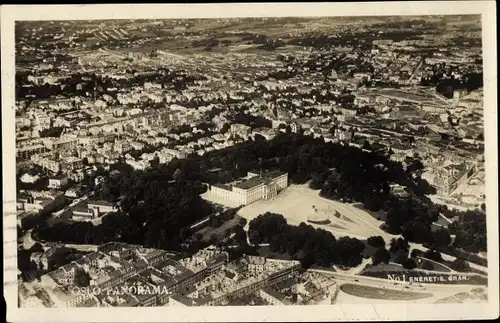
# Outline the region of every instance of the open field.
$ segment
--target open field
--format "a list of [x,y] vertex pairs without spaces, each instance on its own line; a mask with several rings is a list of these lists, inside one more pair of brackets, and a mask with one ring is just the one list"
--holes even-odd
[[430,259],[422,258],[418,258],[417,264],[417,268],[420,269],[430,270],[440,272],[445,272],[449,273],[453,271],[448,267],[438,262],[434,261]]
[[382,210],[381,210],[377,212],[370,211],[363,208],[362,203],[354,203],[353,206],[354,207],[361,211],[366,213],[370,215],[375,219],[378,221],[385,221],[386,219],[386,212],[385,212]]
[[[375,219],[365,211],[348,204],[330,200],[320,197],[317,191],[312,190],[305,185],[291,185],[282,192],[275,198],[271,200],[261,200],[242,208],[237,214],[243,217],[250,221],[259,215],[268,212],[277,213],[282,214],[290,225],[299,225],[302,221],[316,228],[321,228],[330,231],[337,236],[343,236],[347,235],[361,239],[376,235],[380,235],[388,242],[393,236],[386,233],[379,228],[380,222]],[[314,214],[313,206],[322,213],[322,217],[327,217],[330,222],[329,224],[314,224],[307,222],[308,217]],[[340,218],[334,215],[337,210],[341,214]]]
[[[377,277],[379,277],[376,275],[370,275],[371,273],[388,272],[405,272],[406,270],[401,266],[400,266],[393,264],[379,264],[375,266],[371,266],[363,270],[364,271],[360,274],[363,275]],[[385,277],[382,278],[386,278],[386,275]]]
[[428,293],[418,293],[395,290],[385,289],[366,286],[362,286],[353,284],[343,284],[340,288],[343,292],[354,296],[372,299],[397,300],[402,300],[406,301],[411,300],[415,300],[432,297],[432,294]]

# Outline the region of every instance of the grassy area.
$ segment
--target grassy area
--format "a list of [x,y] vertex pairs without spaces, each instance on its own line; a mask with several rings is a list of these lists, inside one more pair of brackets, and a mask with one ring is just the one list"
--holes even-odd
[[[249,222],[260,214],[267,212],[282,214],[290,225],[300,225],[301,222],[330,231],[337,237],[348,235],[363,239],[370,236],[377,235],[379,231],[367,226],[362,222],[357,221],[360,217],[369,218],[369,215],[364,215],[351,207],[350,205],[339,202],[326,199],[318,195],[314,190],[302,185],[291,185],[282,192],[275,198],[271,200],[262,200],[243,207],[237,214],[246,218]],[[308,222],[308,218],[315,214],[315,209],[325,213],[325,218],[328,218],[332,223],[328,225],[318,225]],[[335,217],[335,211],[340,212],[341,218]],[[350,221],[343,219],[348,217]],[[370,219],[368,221],[376,222]]]
[[[458,249],[451,247],[447,247],[445,248],[434,248],[438,251],[442,253],[450,255],[476,264],[482,266],[487,267],[488,263],[487,259],[481,257],[476,254],[471,253]],[[427,248],[432,249],[433,246],[427,244],[423,244],[423,246]]]
[[[386,278],[388,276],[384,273],[390,272],[391,273],[403,273],[408,271],[401,266],[400,266],[392,264],[378,264],[380,265],[372,266],[374,265],[368,266],[360,274],[365,276],[380,277]],[[381,276],[377,274],[382,273]]]
[[385,223],[386,217],[386,213],[382,210],[375,212],[368,210],[363,207],[361,203],[357,203],[353,204],[354,207],[367,213],[371,215],[371,216],[379,221],[384,221]]
[[371,299],[396,300],[417,300],[427,298],[433,295],[429,293],[418,293],[403,291],[384,289],[372,287],[356,285],[352,284],[345,284],[340,287],[340,290],[343,292],[353,296]]
[[473,273],[483,275],[485,275],[485,272],[482,271],[477,269],[473,268],[470,267],[464,270],[458,270],[454,264],[454,262],[445,260],[441,260],[440,263],[441,263],[455,271],[459,272],[468,273]]
[[451,272],[451,270],[445,266],[443,264],[423,258],[418,258],[417,263],[417,269],[421,269],[434,271],[441,272]]
[[199,233],[200,234],[202,235],[202,241],[207,242],[208,242],[213,234],[215,234],[216,235],[218,240],[222,239],[227,236],[226,232],[236,226],[237,226],[241,217],[234,215],[236,216],[232,219],[223,223],[220,227],[216,228],[214,228],[210,226],[205,227],[196,232],[195,235]]

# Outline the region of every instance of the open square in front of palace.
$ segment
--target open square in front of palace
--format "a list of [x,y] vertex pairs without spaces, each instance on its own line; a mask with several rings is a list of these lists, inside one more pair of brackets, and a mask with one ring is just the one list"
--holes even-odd
[[387,238],[388,234],[382,231],[379,227],[382,222],[378,221],[366,212],[352,205],[326,199],[319,196],[319,191],[312,190],[306,185],[291,185],[275,197],[269,200],[260,200],[246,206],[239,210],[238,215],[250,221],[259,215],[268,212],[282,214],[290,225],[298,225],[302,222],[317,228],[322,228],[331,232],[337,237],[348,235],[362,239],[372,236],[377,235]]

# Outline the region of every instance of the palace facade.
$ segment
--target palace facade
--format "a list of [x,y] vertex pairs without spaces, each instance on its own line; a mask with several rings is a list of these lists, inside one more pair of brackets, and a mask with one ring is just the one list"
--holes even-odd
[[280,171],[270,171],[272,172],[260,173],[248,172],[246,177],[237,181],[227,184],[223,184],[209,185],[208,191],[219,199],[228,200],[243,205],[247,205],[259,200],[266,199],[270,199],[276,196],[282,190],[288,186],[288,174]]

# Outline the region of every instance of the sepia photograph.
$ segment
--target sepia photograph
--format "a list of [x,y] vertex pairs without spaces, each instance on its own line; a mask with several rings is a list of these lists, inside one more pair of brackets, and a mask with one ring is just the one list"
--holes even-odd
[[[272,10],[263,15],[268,5],[276,9],[285,4],[234,4],[226,14],[204,5],[150,6],[156,15],[119,16],[132,10],[130,5],[113,16],[110,4],[106,17],[86,15],[100,6],[58,6],[60,15],[34,16],[44,5],[23,15],[23,8],[14,7],[18,17],[2,24],[2,73],[3,113],[4,233],[13,240],[4,242],[11,282],[4,281],[5,293],[12,291],[10,307],[36,321],[37,311],[55,309],[106,309],[109,316],[93,316],[108,321],[116,314],[135,313],[134,321],[147,318],[129,310],[135,307],[161,308],[161,320],[169,313],[224,308],[252,313],[254,321],[273,310],[275,319],[287,311],[308,311],[311,317],[320,308],[359,308],[364,305],[399,308],[405,318],[405,307],[415,305],[412,316],[422,315],[422,305],[467,307],[471,315],[498,317],[498,250],[496,58],[495,47],[484,38],[496,24],[486,24],[484,11],[493,9],[491,2],[443,2],[435,11],[378,14],[380,10],[352,10],[366,4],[349,3],[351,11],[320,10],[325,4],[315,4],[315,14]],[[253,320],[248,318],[222,316],[225,321]],[[442,11],[456,3],[458,13]],[[51,315],[42,320],[57,321]]]

